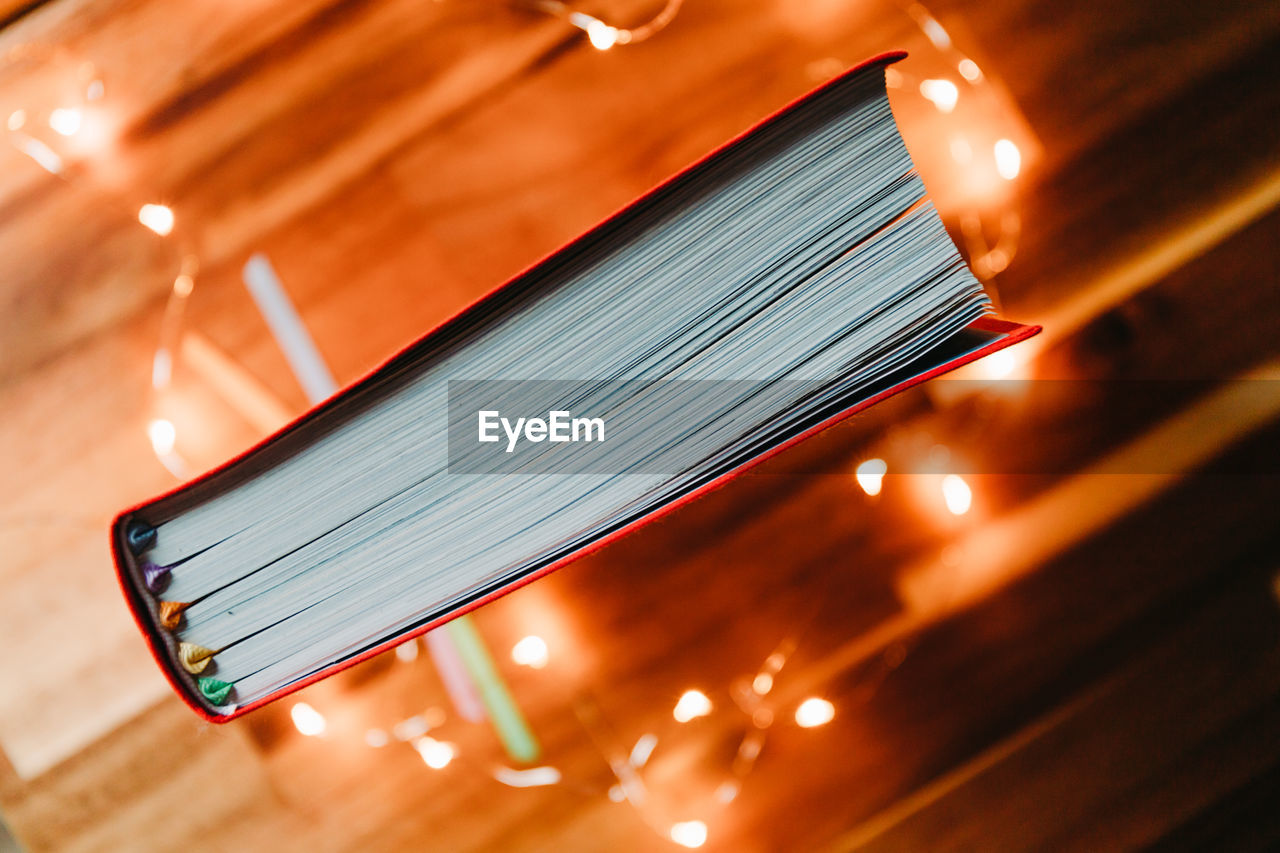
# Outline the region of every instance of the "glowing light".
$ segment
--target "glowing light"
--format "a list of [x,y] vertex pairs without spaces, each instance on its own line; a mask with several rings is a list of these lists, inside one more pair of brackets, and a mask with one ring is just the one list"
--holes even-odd
[[995,143],[993,151],[998,175],[1007,180],[1013,180],[1019,175],[1021,164],[1021,154],[1016,144],[1008,139],[1000,139]]
[[885,69],[885,80],[887,88],[901,88],[903,81],[902,74],[892,67]]
[[86,89],[86,99],[90,101],[95,101],[101,99],[105,93],[105,88],[103,82],[95,79],[89,83]]
[[364,739],[366,744],[373,748],[381,748],[387,746],[391,739],[383,729],[374,728],[366,731]]
[[598,50],[604,51],[609,49],[619,42],[619,30],[599,20],[592,20],[586,27],[586,33],[591,44]]
[[1002,249],[996,248],[991,251],[982,259],[986,266],[992,274],[1001,272],[1006,269],[1011,259],[1009,253]]
[[399,741],[412,741],[424,735],[432,727],[422,715],[413,715],[393,725],[392,733]]
[[941,486],[944,500],[949,511],[955,515],[962,515],[968,512],[972,503],[972,492],[966,481],[958,475],[950,474],[943,478]]
[[632,766],[638,768],[643,767],[648,761],[658,742],[658,738],[654,735],[650,733],[641,736],[634,745],[629,757],[629,761]]
[[557,768],[550,766],[543,766],[520,770],[499,766],[493,772],[494,778],[498,781],[511,787],[524,788],[555,785],[561,781],[561,773]]
[[292,706],[290,713],[293,723],[299,732],[305,736],[319,736],[325,732],[327,725],[325,718],[311,706],[304,702],[298,702]]
[[190,275],[184,274],[180,274],[175,279],[173,287],[173,291],[175,295],[181,298],[186,298],[192,293],[194,285],[193,279]]
[[975,365],[984,376],[989,379],[1001,379],[1009,377],[1017,367],[1017,359],[1013,350],[1005,349],[992,354],[979,362]]
[[774,720],[774,714],[768,707],[762,707],[755,710],[752,715],[752,722],[758,728],[765,729],[771,726]]
[[58,108],[51,111],[48,120],[49,127],[61,135],[69,137],[77,133],[81,128],[83,117],[80,110],[72,108]]
[[394,648],[395,656],[399,661],[407,663],[412,662],[418,658],[420,651],[420,646],[416,638],[399,645]]
[[673,842],[687,848],[697,848],[705,844],[707,837],[707,830],[705,822],[694,820],[673,824],[670,830],[670,837]]
[[883,459],[873,458],[864,461],[857,466],[856,473],[856,478],[859,485],[868,496],[876,496],[881,492],[883,478],[887,470],[887,464]]
[[972,148],[966,139],[959,138],[951,139],[950,146],[950,152],[954,160],[961,165],[965,165],[971,162],[972,158]]
[[607,795],[611,802],[622,803],[626,798],[625,792],[621,785],[615,784],[608,789]]
[[157,350],[153,359],[152,382],[154,389],[162,389],[168,386],[172,375],[172,357],[168,349],[162,347]]
[[829,722],[834,718],[835,710],[832,703],[824,699],[814,697],[804,700],[797,708],[795,714],[796,723],[800,726],[806,728],[811,728],[823,725]]
[[147,433],[156,456],[165,456],[173,451],[176,441],[176,428],[168,419],[153,419],[148,423]]
[[718,786],[715,793],[715,798],[722,803],[728,803],[733,801],[737,796],[740,791],[740,785],[735,781],[727,781]]
[[16,148],[25,154],[47,171],[53,174],[59,174],[63,168],[63,163],[61,157],[44,143],[34,138],[19,134],[13,143]]
[[175,218],[171,209],[165,205],[153,204],[145,204],[140,209],[138,215],[139,222],[160,236],[167,236],[173,229],[175,222]]
[[943,79],[926,79],[920,83],[919,90],[922,96],[933,103],[938,110],[943,113],[948,113],[952,112],[958,100],[959,90],[953,82]]
[[511,653],[512,660],[519,665],[526,666],[536,669],[540,669],[546,666],[549,657],[547,644],[541,637],[534,635],[529,635],[518,641],[513,647]]
[[708,715],[712,709],[712,704],[709,698],[699,690],[687,690],[679,699],[673,711],[674,718],[679,722],[684,723],[696,718]]
[[945,50],[951,46],[951,40],[948,33],[937,20],[930,16],[922,16],[920,23],[922,30],[932,43],[939,49]]
[[752,689],[758,694],[762,695],[766,694],[772,689],[773,683],[773,676],[765,671],[756,675],[752,683]]
[[960,61],[958,65],[958,71],[965,79],[971,82],[976,82],[982,78],[983,74],[979,66],[971,59],[966,58]]
[[26,114],[24,110],[18,109],[11,113],[7,120],[7,128],[11,131],[16,131],[23,127],[26,121]]
[[424,736],[413,741],[413,745],[427,766],[436,769],[442,769],[448,766],[456,755],[456,750],[452,744]]

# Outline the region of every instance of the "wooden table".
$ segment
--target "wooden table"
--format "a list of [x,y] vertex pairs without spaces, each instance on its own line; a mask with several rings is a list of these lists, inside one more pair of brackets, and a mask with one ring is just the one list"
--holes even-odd
[[[598,52],[563,22],[498,0],[166,4],[147,0],[0,2],[0,49],[38,44],[0,70],[0,98],[47,98],[50,76],[90,59],[107,85],[105,141],[62,187],[11,150],[0,156],[0,412],[0,638],[0,812],[28,849],[663,850],[673,822],[704,820],[709,850],[1259,848],[1280,838],[1280,656],[1277,360],[1280,348],[1280,14],[1265,0],[1200,4],[938,0],[929,10],[992,81],[1039,149],[1018,181],[1021,241],[1014,263],[996,279],[1005,315],[1049,328],[1021,375],[1047,381],[961,396],[936,388],[905,395],[639,534],[478,612],[476,619],[562,784],[509,788],[492,775],[504,760],[488,727],[458,721],[425,654],[410,663],[388,654],[301,695],[329,720],[325,738],[302,738],[282,703],[224,727],[205,726],[165,690],[117,596],[105,551],[112,512],[173,484],[147,444],[152,358],[181,256],[200,259],[188,319],[207,355],[261,402],[257,423],[220,410],[195,427],[179,422],[183,448],[202,461],[234,452],[275,416],[305,403],[238,279],[250,251],[269,254],[340,380],[351,380],[452,311],[842,65],[903,41],[923,45],[917,19],[886,3],[688,1],[671,26],[647,43]],[[849,474],[857,459],[939,445],[973,462],[974,510],[953,520],[914,490],[926,478],[890,477],[880,500],[867,499]],[[459,758],[437,772],[405,744],[368,747],[364,733],[438,707]],[[659,740],[642,770],[646,804],[614,803],[615,770],[645,733]],[[787,656],[754,721],[733,702],[773,653]],[[169,204],[179,224],[166,241],[141,232],[132,215],[141,203]],[[551,661],[539,671],[510,664],[505,651],[530,632],[547,639]],[[834,703],[834,721],[803,730],[791,716],[809,695]],[[712,698],[711,715],[680,725],[671,707],[691,687]],[[659,3],[621,0],[591,7],[618,22],[642,21]]]

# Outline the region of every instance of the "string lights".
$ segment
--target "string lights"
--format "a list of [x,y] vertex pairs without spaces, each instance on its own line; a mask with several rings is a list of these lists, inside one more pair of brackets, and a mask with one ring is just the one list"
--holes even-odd
[[[106,93],[103,82],[89,66],[81,68],[76,98],[41,111],[33,106],[11,110],[4,118],[10,143],[44,170],[65,178],[84,148],[76,146],[94,127],[94,110]],[[772,704],[791,645],[770,655],[756,673],[730,695],[750,725],[733,759],[730,776],[715,787],[714,799],[722,805],[733,803],[763,750],[765,732],[788,712],[799,728],[816,729],[835,720],[836,706],[826,698],[811,695],[792,707]],[[910,4],[908,13],[931,43],[948,58],[956,76],[931,76],[916,80],[898,68],[887,69],[890,88],[912,89],[940,115],[954,115],[972,89],[987,79],[975,60],[958,53],[944,27],[918,4]],[[461,758],[458,744],[439,736],[448,719],[443,709],[432,708],[399,721],[389,728],[371,727],[360,733],[365,746],[381,750],[400,743],[414,750],[428,769],[444,770]],[[557,0],[528,0],[521,4],[562,20],[583,33],[590,45],[600,51],[642,42],[668,26],[681,10],[682,0],[669,0],[651,20],[637,27],[621,28]],[[171,387],[174,361],[181,348],[181,323],[198,268],[194,254],[187,253],[173,283],[163,322],[162,338],[152,363],[152,388],[159,393]],[[1003,135],[991,144],[957,132],[946,141],[949,159],[963,170],[989,168],[1000,180],[1010,184],[1024,175],[1024,151],[1013,139]],[[1013,257],[1021,224],[1016,212],[1006,212],[999,221],[999,239],[988,245],[981,217],[973,212],[960,220],[975,271],[984,278],[1003,270]],[[656,733],[641,734],[623,760],[609,762],[618,782],[607,789],[608,799],[645,808],[646,796],[640,772],[649,765],[661,741]],[[146,436],[155,455],[175,476],[186,477],[190,468],[176,451],[178,430],[172,418],[154,416],[146,424]],[[544,765],[519,769],[496,765],[488,771],[495,781],[513,789],[563,784],[561,770]],[[520,719],[513,719],[495,681],[489,681],[487,698],[497,703],[487,710],[507,725],[504,735],[518,755],[537,756]],[[136,208],[138,225],[162,238],[174,238],[179,219],[170,206],[152,200]],[[710,830],[705,820],[687,817],[654,828],[678,846],[697,849],[708,841]],[[312,738],[331,737],[337,733],[323,713],[305,701],[292,704],[289,718],[300,735]],[[688,689],[679,696],[672,709],[672,718],[681,725],[712,715],[717,706],[703,690]],[[527,635],[511,646],[510,658],[516,665],[542,671],[550,662],[550,650],[542,636]],[[947,510],[958,517],[969,512],[973,503],[973,490],[960,474],[942,476],[938,487]],[[869,498],[881,495],[889,465],[876,456],[856,465],[856,484]],[[461,720],[484,720],[479,699],[454,696]],[[983,361],[994,372],[1012,373],[1015,355],[1006,350]],[[418,639],[396,648],[396,660],[409,665],[421,656]],[[469,635],[462,636],[472,654],[491,670]]]
[[614,26],[594,16],[578,10],[559,0],[524,0],[521,5],[559,18],[585,33],[590,44],[599,51],[606,51],[616,46],[634,44],[647,40],[669,25],[681,9],[683,0],[668,0],[660,11],[646,23],[632,28],[622,28]]

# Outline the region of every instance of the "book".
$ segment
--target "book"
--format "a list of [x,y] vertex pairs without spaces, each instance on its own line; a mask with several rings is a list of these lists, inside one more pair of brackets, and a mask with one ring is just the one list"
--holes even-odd
[[521,273],[267,439],[190,483],[121,513],[111,525],[111,546],[122,591],[154,656],[176,691],[205,719],[224,722],[385,650],[548,573],[671,510],[797,442],[899,391],[1034,334],[1038,329],[1000,320],[950,240],[913,167],[889,106],[883,69],[903,54],[885,54],[849,70],[751,128]]

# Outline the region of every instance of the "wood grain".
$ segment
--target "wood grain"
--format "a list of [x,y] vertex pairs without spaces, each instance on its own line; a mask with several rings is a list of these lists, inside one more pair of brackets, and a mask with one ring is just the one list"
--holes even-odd
[[[167,295],[184,253],[201,258],[189,324],[295,411],[304,401],[237,279],[248,252],[267,251],[340,380],[350,380],[476,296],[845,63],[901,43],[926,55],[925,39],[897,5],[689,0],[672,26],[650,42],[601,54],[560,22],[505,2],[188,2],[52,0],[0,7],[0,50],[38,43],[93,62],[107,84],[114,143],[77,163],[68,188],[6,150],[0,162],[0,411],[0,636],[0,809],[28,849],[666,850],[672,822],[706,820],[711,850],[1233,848],[1280,839],[1265,807],[1279,771],[1276,447],[1274,423],[1245,436],[1197,472],[1173,472],[1149,498],[1039,556],[1032,570],[937,618],[920,618],[904,595],[904,571],[1074,482],[1092,461],[1158,430],[1232,376],[1279,357],[1280,213],[1263,209],[1180,253],[1178,236],[1276,176],[1278,16],[1263,0],[1200,4],[941,0],[930,7],[956,44],[1011,96],[1042,151],[1019,183],[1024,242],[998,289],[1013,319],[1076,318],[1037,358],[1035,375],[1062,378],[1010,395],[952,397],[920,390],[863,416],[635,536],[485,608],[475,617],[563,784],[516,790],[493,779],[504,759],[488,727],[458,721],[425,655],[409,664],[388,655],[305,691],[330,722],[325,738],[301,738],[279,706],[224,727],[203,726],[164,689],[112,586],[104,533],[109,514],[174,482],[150,453],[144,426],[159,410],[147,387]],[[951,520],[901,476],[870,502],[847,472],[872,452],[903,460],[942,442],[979,465],[974,512]],[[179,448],[203,465],[252,441],[254,427],[198,383],[182,399]],[[458,745],[458,760],[432,772],[406,743],[370,748],[363,737],[431,707],[447,711],[437,735]],[[615,767],[643,733],[657,734],[642,807],[609,801]],[[0,69],[0,105],[47,90],[52,70],[12,62]],[[765,658],[789,650],[756,719],[736,705]],[[174,239],[154,240],[133,221],[138,205],[169,203],[179,217]],[[547,638],[552,661],[538,672],[510,664],[505,650],[529,632]],[[1117,270],[1166,243],[1174,260],[1100,297]],[[797,700],[813,693],[836,704],[833,723],[808,731],[791,721]],[[682,726],[670,714],[679,693],[696,686],[713,698],[713,714]],[[640,0],[592,7],[619,22],[640,21],[662,4]],[[1135,399],[1129,381],[1198,380]],[[762,737],[760,757],[740,779],[742,742]],[[1191,436],[1169,456],[1194,455],[1210,438]],[[742,786],[731,803],[716,797],[735,778]]]

